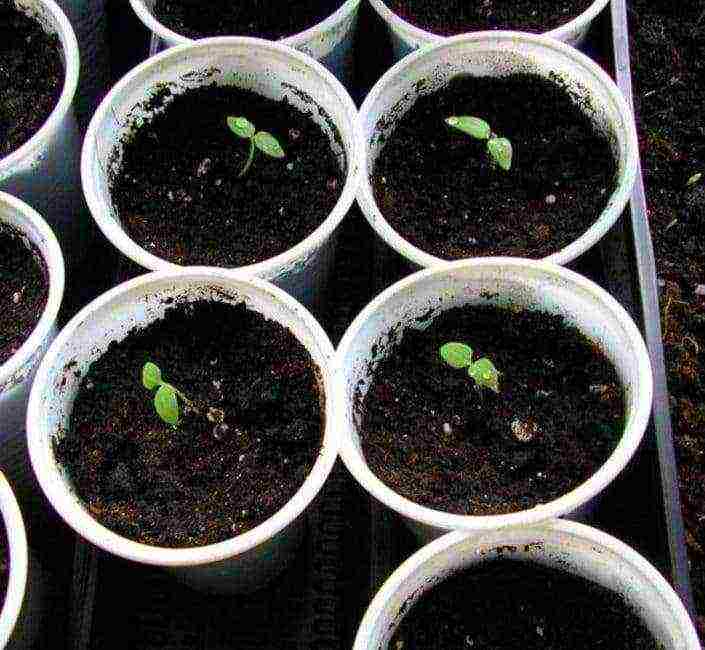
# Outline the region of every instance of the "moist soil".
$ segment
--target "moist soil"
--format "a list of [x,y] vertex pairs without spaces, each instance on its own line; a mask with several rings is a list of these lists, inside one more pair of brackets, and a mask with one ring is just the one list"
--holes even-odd
[[[84,376],[72,412],[70,428],[56,446],[57,459],[67,468],[79,495],[97,520],[120,535],[148,544],[169,547],[192,547],[220,542],[250,530],[280,510],[299,489],[310,472],[321,448],[325,405],[319,388],[320,376],[307,351],[287,329],[239,305],[202,301],[168,307],[165,318],[143,329],[135,329],[120,343],[113,342]],[[164,380],[176,386],[195,406],[184,410],[176,428],[161,421],[153,406],[152,395],[141,383],[141,369],[148,360],[160,366]]]
[[[235,267],[256,263],[282,253],[307,237],[326,219],[338,201],[344,184],[345,174],[331,148],[329,139],[311,117],[291,106],[286,98],[279,102],[233,87],[219,87],[213,84],[173,96],[168,88],[160,90],[149,103],[150,109],[166,106],[145,123],[133,120],[132,131],[125,136],[122,162],[111,180],[111,195],[122,225],[131,238],[152,254],[177,264]],[[248,156],[249,144],[228,129],[227,116],[245,116],[261,131],[267,131],[276,137],[286,153],[284,160],[271,158],[257,151],[249,172],[243,177],[239,176]]]
[[205,3],[200,0],[157,0],[154,10],[155,17],[172,31],[191,38],[201,38],[210,36],[237,35],[254,36],[274,40],[288,37],[312,27],[329,17],[342,6],[344,0],[290,0],[283,9],[281,0],[251,0],[247,2],[234,2],[230,0],[210,0]]
[[387,647],[391,650],[410,650],[435,648],[509,649],[564,650],[604,648],[643,649],[660,649],[662,645],[657,643],[642,621],[620,596],[593,582],[555,569],[501,558],[454,575],[424,595],[407,613]]
[[45,33],[38,22],[17,11],[13,0],[0,0],[0,158],[9,154],[29,140],[42,126],[58,102],[64,85],[64,70],[59,40],[55,34],[51,36]]
[[448,0],[385,0],[385,4],[397,14],[413,25],[436,34],[448,36],[467,32],[494,29],[539,32],[549,31],[567,23],[585,11],[592,4],[594,0],[553,0],[549,2],[536,2],[536,0],[493,0],[466,2],[452,2]]
[[47,302],[49,289],[48,271],[45,263],[37,249],[29,246],[25,239],[16,231],[5,225],[0,224],[0,366],[12,357],[31,334],[41,317]]
[[[469,308],[453,308],[438,316],[426,330],[406,329],[401,342],[389,349],[374,371],[369,391],[356,403],[361,416],[360,433],[363,452],[372,471],[395,491],[415,502],[445,512],[478,515],[504,514],[534,507],[565,494],[589,478],[610,456],[622,435],[624,411],[622,391],[614,367],[588,340],[558,317],[536,312],[514,312],[488,306]],[[474,349],[474,360],[487,356],[501,372],[499,395],[487,388],[480,390],[464,370],[451,369],[439,356],[439,347],[450,341],[464,342]]]
[[[476,256],[503,255],[540,258],[559,251],[584,233],[599,218],[616,186],[616,165],[607,137],[596,131],[586,113],[589,107],[581,104],[557,78],[547,79],[526,73],[501,78],[461,76],[440,91],[421,95],[411,109],[398,122],[380,152],[371,179],[377,204],[394,229],[419,249],[444,259],[459,259]],[[497,135],[510,139],[515,153],[511,169],[507,173],[494,164],[486,152],[486,144],[446,125],[447,116],[472,115],[486,120]],[[379,126],[387,128],[384,117]]]
[[[662,329],[666,356],[671,413],[674,429],[683,510],[701,640],[705,640],[705,245],[705,130],[701,119],[696,119],[705,104],[705,7],[700,0],[687,0],[674,4],[660,0],[633,0],[629,5],[632,63],[636,90],[637,118],[650,224],[655,248],[661,307]],[[698,173],[703,174],[699,180],[689,181]]]

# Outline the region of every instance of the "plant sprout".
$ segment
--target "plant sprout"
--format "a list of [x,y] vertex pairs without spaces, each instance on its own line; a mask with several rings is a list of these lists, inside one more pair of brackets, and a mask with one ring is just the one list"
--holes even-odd
[[253,162],[256,149],[258,149],[267,156],[277,159],[281,159],[285,157],[285,153],[277,139],[269,133],[264,131],[257,131],[254,125],[244,117],[237,117],[229,116],[227,119],[228,126],[235,135],[250,142],[248,157],[238,177],[243,177],[249,170]]
[[486,387],[499,394],[499,379],[500,373],[494,365],[489,359],[484,357],[472,362],[473,352],[471,347],[465,344],[457,342],[450,342],[443,345],[439,351],[441,358],[450,366],[457,369],[467,369],[468,374],[475,382],[479,389]]
[[692,186],[696,184],[701,180],[703,175],[701,172],[698,172],[689,177],[686,186],[688,187]]
[[476,139],[480,140],[487,141],[486,148],[491,159],[505,171],[509,171],[512,165],[513,153],[513,148],[509,140],[494,133],[487,122],[477,117],[471,116],[452,116],[445,119],[446,124]]
[[157,413],[164,422],[175,427],[179,425],[180,421],[180,415],[179,398],[187,405],[192,406],[191,401],[180,391],[172,385],[163,380],[160,368],[155,364],[151,362],[147,362],[143,367],[142,372],[142,383],[148,390],[152,391],[156,390],[154,398],[154,406]]

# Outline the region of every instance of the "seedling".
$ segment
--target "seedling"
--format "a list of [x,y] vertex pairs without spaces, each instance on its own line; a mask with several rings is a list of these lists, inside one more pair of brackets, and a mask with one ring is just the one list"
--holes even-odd
[[263,153],[271,158],[280,159],[285,158],[285,153],[277,139],[269,133],[264,131],[257,131],[255,126],[248,120],[244,117],[235,117],[229,116],[227,119],[228,128],[237,136],[250,142],[248,157],[238,177],[243,177],[249,170],[253,162],[256,149],[259,149]]
[[451,127],[456,129],[476,139],[486,141],[486,146],[487,152],[491,159],[505,171],[509,171],[512,165],[513,149],[511,143],[507,138],[501,137],[494,133],[487,122],[477,117],[471,116],[450,116],[444,121]]
[[186,405],[191,406],[192,402],[180,391],[172,385],[163,380],[160,368],[155,364],[151,362],[146,362],[142,370],[142,384],[150,391],[156,391],[154,398],[154,404],[156,412],[164,422],[175,427],[179,425],[180,421],[180,414],[179,399]]
[[467,373],[475,382],[478,388],[488,388],[499,394],[499,379],[500,373],[494,365],[489,359],[484,357],[472,362],[473,352],[471,347],[465,344],[457,342],[450,342],[443,345],[439,351],[441,358],[450,366],[457,369],[467,369]]

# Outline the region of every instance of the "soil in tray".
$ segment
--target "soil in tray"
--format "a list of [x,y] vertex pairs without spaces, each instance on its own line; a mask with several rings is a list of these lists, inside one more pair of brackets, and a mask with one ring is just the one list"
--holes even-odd
[[[151,108],[167,105],[147,122],[132,125],[134,131],[125,135],[122,162],[111,180],[111,195],[122,224],[129,236],[150,253],[177,264],[234,267],[256,263],[280,254],[305,239],[326,219],[339,199],[346,175],[332,150],[329,139],[311,117],[291,106],[287,99],[276,102],[239,88],[210,85],[173,96],[167,88],[159,91],[150,102]],[[227,116],[245,116],[260,131],[268,131],[276,137],[286,153],[285,159],[271,158],[258,151],[248,172],[239,177],[248,157],[249,145],[228,129]]]
[[[612,454],[623,431],[624,403],[619,381],[613,366],[591,343],[559,317],[535,312],[510,312],[500,308],[485,306],[472,308],[453,308],[438,316],[426,330],[406,329],[401,342],[385,351],[385,357],[375,368],[368,393],[359,399],[361,448],[372,471],[395,491],[413,501],[440,511],[478,515],[503,514],[530,508],[563,495],[590,477]],[[474,349],[474,359],[488,357],[500,371],[499,394],[487,388],[480,390],[465,370],[452,369],[440,358],[439,347],[448,342],[464,342]]]
[[701,0],[687,0],[674,4],[662,1],[635,0],[630,3],[630,31],[633,36],[632,58],[636,89],[637,117],[650,223],[654,244],[659,280],[663,338],[665,346],[671,409],[680,477],[682,502],[701,639],[705,639],[705,248],[705,135],[700,117],[705,100],[705,7]]
[[236,35],[253,36],[274,40],[290,36],[310,28],[329,17],[342,6],[344,0],[295,0],[287,2],[284,11],[281,0],[252,0],[248,2],[234,2],[230,0],[210,0],[206,4],[200,0],[156,0],[154,14],[160,22],[173,31],[191,38],[198,38],[221,35]]
[[508,560],[496,560],[452,576],[423,596],[406,614],[388,646],[389,650],[410,650],[434,648],[510,649],[563,650],[603,648],[662,649],[641,620],[622,597],[593,582],[550,568]]
[[42,315],[47,302],[49,285],[46,266],[38,250],[29,247],[25,239],[16,231],[0,223],[0,365],[7,361],[21,346],[31,334]]
[[490,29],[515,30],[533,32],[542,32],[552,30],[574,19],[593,4],[593,0],[553,0],[549,2],[536,2],[536,0],[495,0],[454,3],[449,0],[385,0],[385,4],[397,14],[412,24],[433,33],[445,36]]
[[[165,319],[132,332],[121,343],[113,343],[84,376],[73,409],[69,430],[57,445],[57,458],[68,470],[79,495],[99,522],[123,536],[156,546],[189,547],[219,542],[246,532],[273,515],[295,494],[311,471],[321,447],[324,406],[319,374],[307,351],[288,330],[239,305],[202,301],[168,307]],[[179,426],[166,425],[155,412],[151,393],[141,383],[141,370],[147,360],[159,365],[164,378],[196,405],[183,410]]]
[[[557,252],[583,234],[602,212],[616,186],[616,165],[607,137],[596,131],[586,113],[589,107],[580,103],[557,78],[550,80],[524,73],[501,78],[461,76],[439,91],[421,95],[411,109],[396,124],[378,156],[371,179],[377,204],[394,229],[418,248],[443,259],[453,259],[491,255],[507,255],[538,258]],[[512,167],[507,173],[492,162],[486,151],[486,144],[446,125],[448,116],[478,116],[487,122],[496,134],[510,139],[514,152]]]
[[0,98],[0,158],[9,154],[29,140],[42,126],[56,105],[63,89],[64,71],[58,37],[47,35],[38,23],[17,10],[12,0],[0,0]]

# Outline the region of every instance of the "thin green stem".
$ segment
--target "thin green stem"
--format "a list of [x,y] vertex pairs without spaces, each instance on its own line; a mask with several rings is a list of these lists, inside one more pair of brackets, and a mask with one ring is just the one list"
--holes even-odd
[[248,171],[252,164],[254,157],[255,151],[255,147],[254,138],[250,138],[250,147],[249,151],[248,158],[242,170],[239,175],[239,177],[243,177]]

